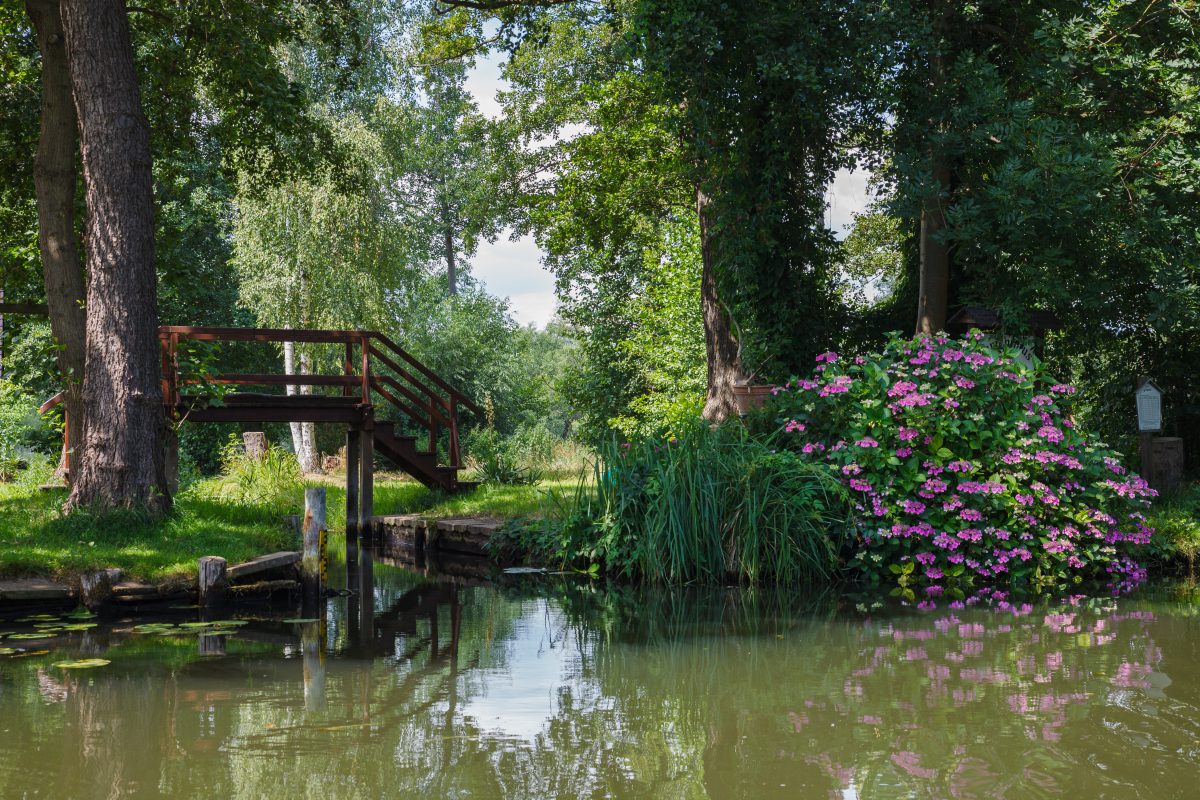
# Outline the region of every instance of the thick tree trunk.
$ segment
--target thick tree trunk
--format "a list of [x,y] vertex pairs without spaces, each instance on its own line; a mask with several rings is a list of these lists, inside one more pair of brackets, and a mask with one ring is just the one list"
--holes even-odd
[[720,298],[715,276],[711,243],[711,223],[708,197],[697,187],[696,196],[700,227],[702,264],[701,301],[705,335],[707,363],[707,395],[702,417],[711,422],[719,422],[737,413],[733,390],[734,384],[745,379],[740,360],[739,345],[733,333],[729,313]]
[[[34,172],[38,211],[38,238],[52,334],[59,346],[56,351],[57,366],[64,382],[64,403],[67,425],[66,438],[74,452],[71,456],[74,469],[78,469],[82,449],[84,422],[82,387],[85,363],[85,280],[77,244],[74,209],[77,175],[77,121],[58,0],[27,0],[26,9],[37,35],[42,63],[40,125],[40,136]],[[59,470],[69,479],[64,458]]]
[[149,127],[140,100],[126,10],[122,0],[62,0],[61,11],[79,129],[88,214],[86,240],[87,263],[86,356],[83,378],[84,418],[83,456],[68,503],[70,507],[165,509],[171,501],[164,466],[164,429],[166,421],[161,398],[154,243],[154,215]]

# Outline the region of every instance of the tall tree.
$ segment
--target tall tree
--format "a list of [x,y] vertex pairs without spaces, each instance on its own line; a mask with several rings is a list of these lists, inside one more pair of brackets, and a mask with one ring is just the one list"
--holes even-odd
[[142,109],[128,21],[122,0],[64,0],[62,7],[66,47],[79,126],[83,172],[88,211],[86,243],[88,273],[86,355],[83,380],[84,422],[83,456],[68,502],[72,506],[164,508],[171,501],[164,469],[164,416],[162,411],[154,254],[154,211],[149,127]]
[[68,444],[81,451],[84,440],[84,413],[82,385],[85,368],[85,281],[77,242],[75,203],[77,182],[78,130],[63,28],[58,0],[27,0],[26,9],[36,31],[41,57],[41,87],[40,132],[34,174],[38,213],[38,241],[53,335],[60,346],[56,349],[57,365],[63,378]]

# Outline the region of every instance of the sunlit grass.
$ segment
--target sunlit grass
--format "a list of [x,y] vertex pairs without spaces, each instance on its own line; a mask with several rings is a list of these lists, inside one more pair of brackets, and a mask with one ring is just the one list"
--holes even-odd
[[[267,500],[245,500],[230,495],[227,479],[210,478],[197,481],[176,497],[174,509],[166,519],[155,521],[133,512],[97,516],[81,513],[64,516],[60,510],[67,493],[62,489],[43,491],[37,485],[51,481],[48,470],[44,467],[23,472],[16,483],[0,484],[0,576],[40,575],[69,576],[93,569],[117,566],[132,578],[160,581],[195,577],[199,557],[218,554],[233,564],[272,551],[298,548],[299,542],[286,517],[302,514],[304,485],[326,486],[329,530],[341,533],[345,528],[344,476],[336,474],[298,482]],[[572,490],[578,479],[563,477],[549,478],[537,486],[483,486],[452,497],[391,473],[377,475],[374,496],[375,515],[419,513],[435,519],[463,516],[521,517],[539,515],[546,492]]]

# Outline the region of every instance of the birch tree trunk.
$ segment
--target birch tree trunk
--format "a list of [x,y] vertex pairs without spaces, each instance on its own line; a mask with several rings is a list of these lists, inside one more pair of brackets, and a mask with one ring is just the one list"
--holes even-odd
[[[315,437],[315,424],[310,422],[289,422],[294,451],[302,471],[307,474],[321,472],[317,455]],[[297,360],[295,342],[283,342],[283,350],[285,375],[311,374],[311,357],[302,352]],[[286,388],[286,394],[291,397],[300,394],[311,394],[311,386],[300,386],[289,384]]]
[[141,507],[163,510],[171,500],[164,469],[164,431],[166,420],[161,398],[154,246],[154,215],[149,128],[141,103],[125,6],[121,0],[62,0],[61,11],[80,138],[88,214],[86,241],[87,262],[86,353],[83,377],[84,434],[82,463],[77,471],[67,506],[106,509]]
[[[82,385],[85,367],[85,282],[75,227],[75,196],[77,181],[77,122],[60,8],[58,0],[27,0],[26,9],[37,36],[42,65],[39,143],[34,165],[34,179],[38,213],[38,240],[52,334],[57,344],[56,365],[64,382],[64,403],[67,425],[66,438],[74,452],[71,459],[77,471],[83,449],[84,415]],[[59,473],[68,480],[65,457],[59,467]]]

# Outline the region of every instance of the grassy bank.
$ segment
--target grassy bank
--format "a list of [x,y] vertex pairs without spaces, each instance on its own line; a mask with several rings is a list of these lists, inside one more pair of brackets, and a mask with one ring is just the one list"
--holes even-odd
[[[43,491],[37,487],[51,479],[45,468],[22,472],[16,482],[0,484],[0,577],[36,575],[68,577],[93,569],[118,566],[130,577],[154,581],[194,577],[199,556],[220,554],[233,564],[268,552],[297,547],[297,538],[285,525],[285,516],[302,513],[304,485],[325,485],[328,489],[329,528],[337,533],[345,530],[344,477],[337,475],[303,481],[294,475],[236,475],[198,480],[177,496],[173,512],[164,520],[154,521],[132,512],[106,515],[60,514],[66,490]],[[485,486],[451,498],[398,476],[381,475],[375,489],[375,514],[420,513],[439,518],[479,515],[507,518],[537,515],[541,494],[548,489],[573,487],[576,481],[563,478],[545,480],[540,486]]]

